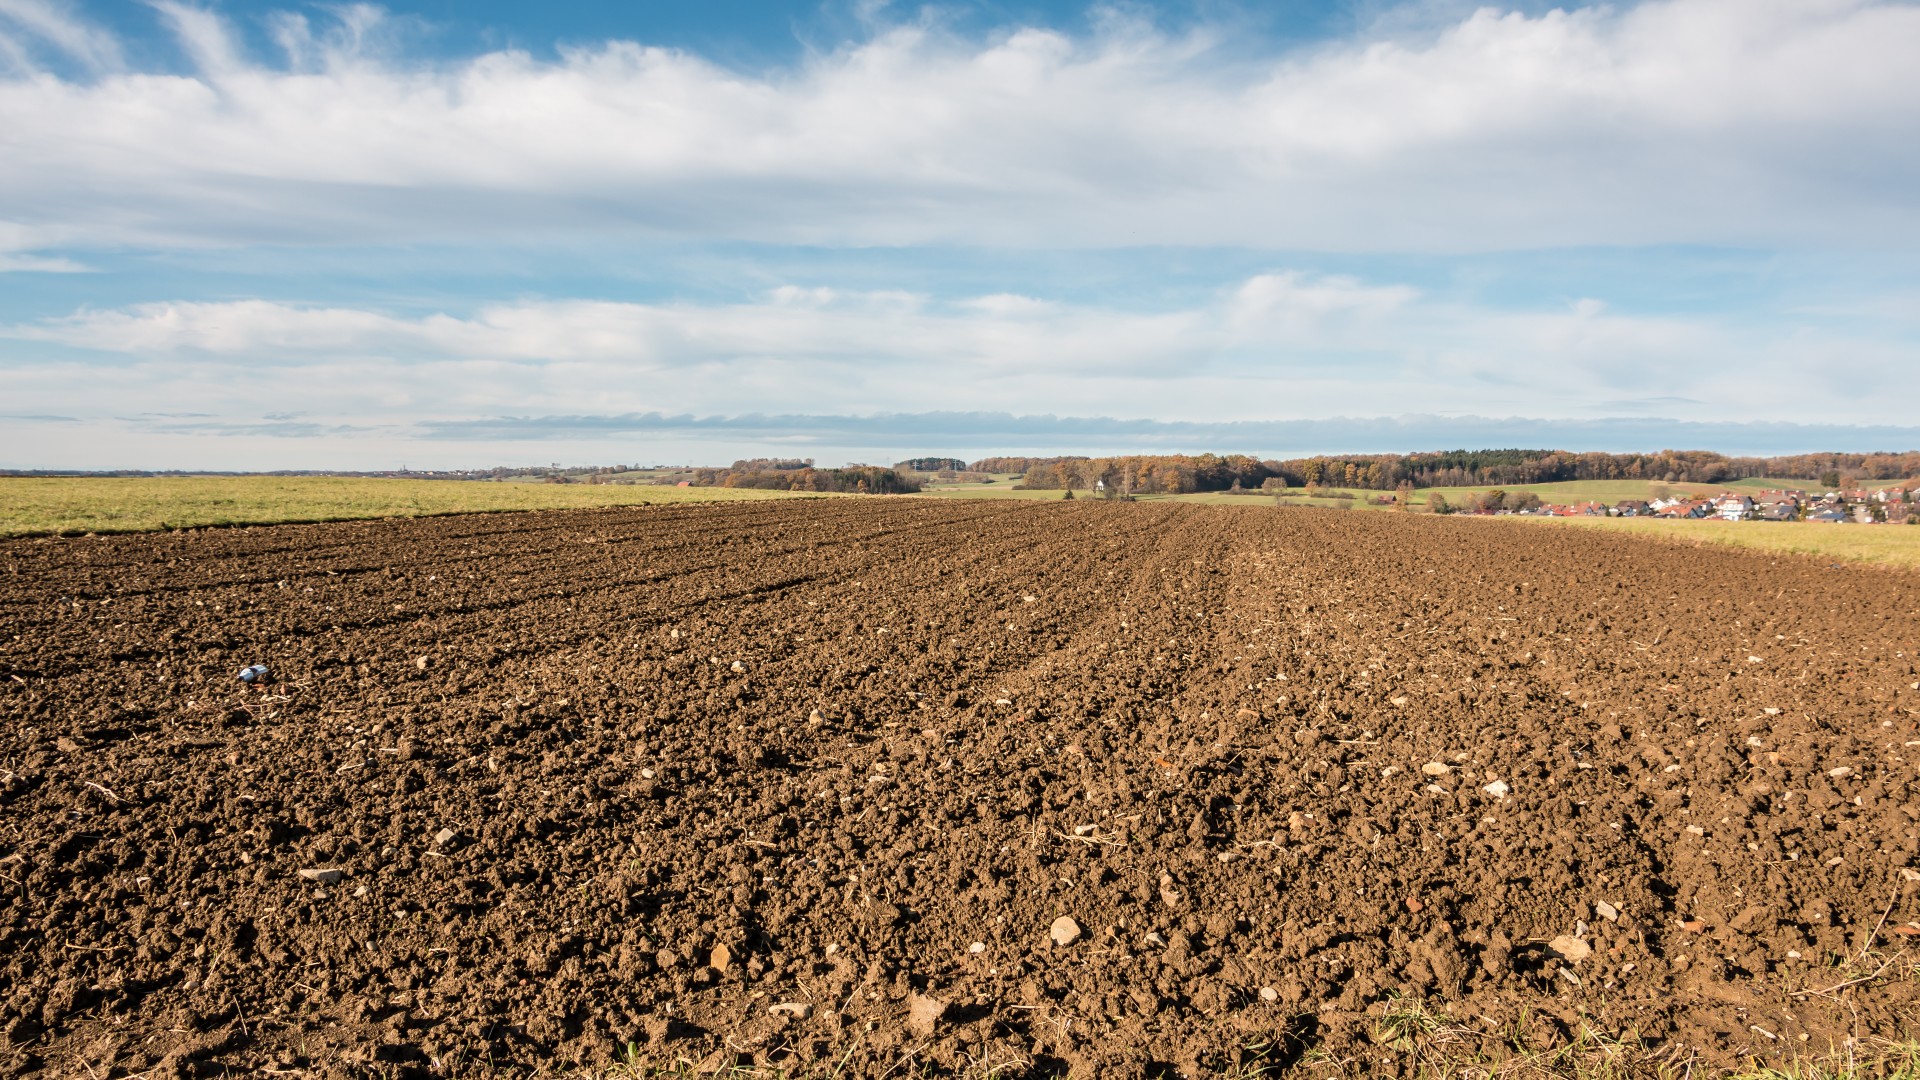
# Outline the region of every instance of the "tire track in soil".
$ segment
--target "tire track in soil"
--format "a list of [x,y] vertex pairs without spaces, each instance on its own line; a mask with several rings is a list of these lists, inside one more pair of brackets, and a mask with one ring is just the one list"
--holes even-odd
[[[1899,1029],[1913,1018],[1910,974],[1826,998],[1793,995],[1863,947],[1890,902],[1889,926],[1920,920],[1904,870],[1920,849],[1915,793],[1914,588],[1904,576],[1593,535],[1539,537],[1492,522],[1187,506],[832,501],[449,518],[0,544],[0,749],[0,1025],[17,1050],[9,1068],[192,1073],[223,1068],[465,1073],[486,1062],[607,1064],[629,1042],[647,1059],[825,1060],[855,1050],[851,1071],[1020,1060],[1126,1075],[1224,1064],[1258,1041],[1317,1044],[1378,1074],[1407,1065],[1366,1038],[1373,1017],[1395,992],[1562,1040],[1583,1022],[1685,1046],[1715,1061]],[[931,1034],[905,1023],[917,992],[950,1004]],[[281,678],[262,690],[230,683],[232,669],[265,658]],[[1592,956],[1557,959],[1546,943],[1579,931]],[[1045,937],[1060,914],[1084,931],[1065,949]],[[338,865],[345,880],[316,886],[294,870]],[[806,1003],[806,1019],[767,1010],[781,1000]]]

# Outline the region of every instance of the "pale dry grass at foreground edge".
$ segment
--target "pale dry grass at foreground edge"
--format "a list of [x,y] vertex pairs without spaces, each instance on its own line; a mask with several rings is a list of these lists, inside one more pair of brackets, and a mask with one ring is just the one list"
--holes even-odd
[[[1387,1074],[1429,1080],[1920,1080],[1920,1041],[1866,1043],[1770,1064],[1757,1063],[1735,1068],[1712,1068],[1680,1056],[1647,1051],[1624,1041],[1584,1031],[1569,1044],[1551,1050],[1473,1049],[1452,1040],[1450,1025],[1426,1030],[1411,1038],[1399,1038],[1383,1024],[1375,1038],[1404,1058]],[[940,1069],[906,1054],[892,1063],[858,1060],[850,1052],[803,1065],[754,1065],[748,1062],[682,1061],[662,1066],[632,1060],[601,1070],[571,1068],[523,1070],[490,1067],[483,1061],[458,1061],[454,1074],[483,1076],[491,1080],[535,1080],[544,1076],[572,1080],[675,1080],[709,1076],[731,1077],[737,1080],[838,1080],[877,1075],[904,1080],[931,1080],[936,1077],[969,1080],[1067,1080],[1098,1075],[1036,1068],[1031,1061],[977,1062],[958,1072]],[[1290,1065],[1258,1062],[1228,1065],[1179,1076],[1219,1080],[1337,1080],[1374,1075],[1376,1062],[1345,1060],[1310,1049]]]
[[1559,526],[1598,528],[1675,543],[1718,545],[1920,570],[1920,526],[1841,524],[1802,522],[1731,522],[1711,520],[1674,521],[1634,518],[1589,518],[1503,517],[1483,520],[1523,527],[1549,528]]
[[0,477],[0,536],[133,532],[189,527],[314,522],[469,513],[795,497],[794,493],[751,489],[697,488],[624,484],[563,484],[311,476],[189,476],[181,477]]

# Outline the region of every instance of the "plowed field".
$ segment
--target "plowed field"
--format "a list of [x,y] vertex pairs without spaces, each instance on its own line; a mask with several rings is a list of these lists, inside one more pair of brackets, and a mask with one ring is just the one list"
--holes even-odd
[[[472,1074],[732,1063],[865,1075],[1064,1073],[1126,1077],[1263,1067],[1294,1076],[1410,1074],[1436,1056],[1604,1046],[1583,1030],[1633,1036],[1634,1060],[1720,1068],[1902,1038],[1915,1014],[1920,831],[1916,578],[1818,561],[1422,516],[1083,502],[1021,505],[853,499],[297,526],[0,543],[0,1072],[83,1076]],[[273,676],[249,687],[234,672],[256,662]]]

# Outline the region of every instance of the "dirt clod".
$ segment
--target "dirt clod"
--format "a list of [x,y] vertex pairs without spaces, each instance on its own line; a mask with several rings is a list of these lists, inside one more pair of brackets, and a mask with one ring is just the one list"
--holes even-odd
[[949,1004],[945,1001],[928,995],[912,994],[908,1001],[908,1027],[916,1034],[923,1037],[931,1037],[949,1011]]
[[1563,935],[1550,940],[1547,947],[1552,952],[1570,963],[1578,963],[1591,955],[1593,950],[1586,941],[1578,937]]

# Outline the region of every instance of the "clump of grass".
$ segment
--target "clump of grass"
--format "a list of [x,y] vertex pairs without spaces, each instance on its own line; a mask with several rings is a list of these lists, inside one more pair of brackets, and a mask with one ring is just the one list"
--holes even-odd
[[1395,995],[1374,1028],[1375,1041],[1404,1052],[1418,1050],[1425,1040],[1441,1034],[1455,1023],[1445,1013],[1431,1008],[1418,999],[1406,999]]

